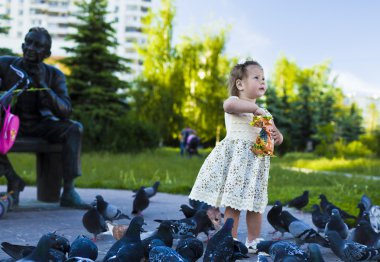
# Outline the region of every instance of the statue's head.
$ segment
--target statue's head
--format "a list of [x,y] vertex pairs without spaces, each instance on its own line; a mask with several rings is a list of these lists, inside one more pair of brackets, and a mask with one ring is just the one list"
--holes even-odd
[[29,63],[38,63],[42,62],[46,58],[48,58],[51,54],[51,50],[50,52],[52,42],[51,37],[47,30],[43,28],[39,27],[32,27],[26,35],[24,41],[22,45],[23,55],[24,60]]

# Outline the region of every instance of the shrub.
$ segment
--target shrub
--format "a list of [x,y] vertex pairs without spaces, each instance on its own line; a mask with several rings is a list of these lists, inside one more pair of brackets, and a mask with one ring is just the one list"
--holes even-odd
[[96,151],[94,150],[117,152],[138,152],[147,149],[155,149],[158,145],[158,133],[154,126],[138,121],[133,117],[128,114],[126,114],[116,119],[103,119],[95,121],[90,117],[86,118],[82,117],[81,121],[84,127],[84,138],[83,145],[85,151]]
[[368,157],[374,154],[367,146],[360,141],[353,141],[340,148],[337,148],[337,154],[340,155],[347,157]]

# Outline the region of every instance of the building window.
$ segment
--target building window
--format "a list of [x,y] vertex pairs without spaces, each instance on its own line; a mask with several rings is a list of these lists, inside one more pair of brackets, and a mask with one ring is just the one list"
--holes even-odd
[[142,31],[141,28],[136,27],[132,26],[127,26],[125,29],[126,32],[141,32]]
[[127,7],[127,10],[134,11],[138,9],[137,5],[127,5],[126,9]]

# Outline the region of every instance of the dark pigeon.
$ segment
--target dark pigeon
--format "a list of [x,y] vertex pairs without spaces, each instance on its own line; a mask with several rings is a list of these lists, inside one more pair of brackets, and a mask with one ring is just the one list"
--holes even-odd
[[157,246],[152,249],[149,254],[149,261],[152,262],[164,262],[162,261],[169,262],[188,262],[183,258],[174,250],[169,247],[165,246]]
[[359,261],[376,260],[380,260],[380,250],[363,245],[349,240],[345,240],[341,238],[339,234],[335,231],[328,231],[327,236],[329,240],[331,249],[335,255],[344,261]]
[[325,260],[324,260],[320,249],[318,245],[313,243],[312,243],[308,245],[308,252],[309,257],[307,261],[310,262],[325,262]]
[[96,205],[99,212],[102,216],[103,216],[104,220],[112,221],[122,219],[129,219],[131,218],[127,215],[122,213],[122,211],[115,206],[106,202],[102,196],[101,195],[97,195],[96,198]]
[[[168,220],[172,222],[172,225],[174,237],[175,238],[180,238],[185,237],[192,236],[196,237],[200,232],[204,232],[208,237],[208,232],[213,225],[209,217],[208,218],[207,210],[201,209],[202,210],[198,210],[194,216],[189,218],[186,218],[178,220]],[[161,222],[164,220],[153,220],[157,222]]]
[[325,231],[325,236],[327,233],[327,231],[333,231],[331,230],[338,232],[341,238],[346,239],[348,235],[349,229],[347,225],[348,224],[345,224],[341,217],[339,212],[337,209],[333,209],[331,214],[330,221],[326,224]]
[[185,204],[182,204],[180,207],[180,211],[182,211],[186,219],[187,218],[193,217],[198,210],[198,209],[193,208]]
[[70,258],[72,258],[79,257],[83,259],[88,258],[95,261],[97,259],[98,255],[98,249],[96,245],[87,237],[83,235],[80,235],[72,242],[68,256]]
[[234,250],[233,254],[232,261],[239,260],[247,258],[249,258],[248,253],[248,248],[241,242],[234,239],[233,244]]
[[297,244],[301,245],[305,243],[316,243],[320,245],[325,247],[329,247],[328,241],[324,238],[311,227],[311,226],[304,222],[296,218],[287,211],[282,211],[280,215],[282,220],[287,227],[289,228],[289,232],[292,234],[295,239]]
[[318,230],[318,232],[324,232],[326,225],[330,218],[328,215],[322,212],[321,211],[319,206],[315,204],[312,207],[312,214],[311,212],[312,217],[312,221],[314,225]]
[[[36,247],[30,254],[16,261],[25,262],[36,262],[49,261],[49,251],[53,245],[55,245],[57,240],[56,239],[54,234],[45,234],[40,238]],[[54,261],[65,261],[61,259],[63,258],[62,257],[56,258],[54,256]]]
[[88,258],[76,257],[72,257],[68,259],[64,262],[94,262],[96,261]]
[[285,261],[286,259],[290,261],[307,261],[308,256],[305,251],[304,251],[296,244],[292,242],[288,241],[280,240],[282,241],[262,241],[257,244],[257,247],[258,253],[263,252],[269,254],[273,261]]
[[194,237],[190,237],[182,239],[177,243],[176,250],[186,261],[191,262],[195,262],[200,258],[202,257],[204,251],[204,247],[202,241]]
[[234,243],[233,238],[231,232],[234,222],[233,218],[228,218],[223,226],[209,241],[205,252],[203,262],[211,262],[215,261],[226,262],[233,261],[234,249]]
[[297,209],[298,210],[302,210],[309,202],[309,192],[307,189],[306,192],[305,190],[301,196],[298,196],[293,199],[289,201],[288,205],[289,207],[293,207]]
[[281,202],[277,200],[272,207],[268,212],[267,217],[269,224],[276,230],[272,233],[281,232],[281,237],[283,237],[284,233],[289,231],[287,227],[283,222],[281,219],[280,215],[282,211],[282,206]]
[[359,223],[356,227],[351,233],[348,240],[371,247],[378,248],[380,248],[380,233],[375,232],[371,225],[367,220],[363,219]]
[[234,258],[238,258],[239,257],[244,258],[248,258],[247,253],[248,255],[248,250],[247,246],[243,243],[239,241],[234,239]]
[[323,211],[324,212],[330,216],[332,211],[332,209],[338,209],[342,218],[345,219],[356,219],[356,217],[344,211],[332,203],[328,201],[327,197],[323,194],[320,194],[319,198],[321,199],[320,204],[321,207]]
[[118,261],[115,259],[119,259],[122,261],[139,262],[143,258],[144,252],[143,247],[140,236],[140,232],[143,224],[144,224],[144,220],[141,216],[137,216],[132,219],[128,228],[123,237],[114,243],[109,250],[105,256],[102,262],[111,261]]
[[[49,247],[49,259],[55,261],[66,261],[66,253],[70,250],[70,245],[69,241],[65,237],[58,235],[54,233],[49,233],[45,235],[53,239],[54,240],[50,249]],[[1,242],[1,249],[10,256],[15,259],[18,260],[28,256],[36,249],[36,246],[28,245],[19,245],[13,244],[6,242]]]
[[357,206],[357,207],[359,210],[358,216],[357,216],[356,220],[355,225],[357,225],[363,217],[364,212],[365,212],[369,213],[366,210],[365,205],[361,202],[359,202]]
[[132,214],[137,215],[141,214],[143,210],[145,210],[149,205],[149,198],[144,189],[144,187],[141,187],[136,193],[135,198],[133,202],[133,207]]
[[166,246],[171,247],[172,247],[173,243],[172,226],[172,225],[171,221],[164,221],[158,226],[157,231],[156,231],[150,236],[142,240],[142,243],[144,251],[144,257],[147,258],[149,257],[149,253],[151,248],[150,244],[153,240],[158,239],[162,241]]
[[201,204],[205,202],[203,202],[198,200],[190,199],[189,197],[189,205],[194,208],[197,209],[198,209]]
[[102,215],[98,211],[96,206],[93,206],[92,208],[85,212],[85,213],[82,218],[82,222],[84,226],[88,232],[93,234],[94,235],[94,239],[93,240],[95,241],[97,237],[100,233],[107,232],[108,228],[104,219]]

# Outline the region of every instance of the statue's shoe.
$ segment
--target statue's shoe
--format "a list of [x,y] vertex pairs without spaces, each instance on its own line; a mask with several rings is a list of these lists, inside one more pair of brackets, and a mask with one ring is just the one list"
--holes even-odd
[[7,191],[11,196],[13,199],[13,206],[18,206],[19,202],[19,196],[20,192],[24,190],[25,186],[25,182],[19,177],[18,177],[15,179],[7,182]]
[[91,205],[82,201],[81,197],[79,195],[75,190],[76,189],[71,189],[63,192],[60,199],[60,206],[63,207],[69,207],[79,209],[90,209],[91,207]]

